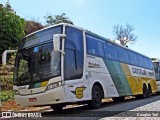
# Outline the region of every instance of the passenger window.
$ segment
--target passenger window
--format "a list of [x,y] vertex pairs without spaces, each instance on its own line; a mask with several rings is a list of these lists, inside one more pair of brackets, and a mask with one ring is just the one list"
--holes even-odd
[[134,53],[130,51],[128,51],[129,63],[135,65],[139,64],[137,62],[136,53]]
[[148,67],[149,69],[153,69],[153,65],[150,59],[148,59]]
[[139,55],[137,55],[137,61],[139,66],[144,67],[143,62],[143,57]]
[[129,62],[127,50],[125,50],[125,49],[118,46],[117,45],[117,49],[119,61],[127,63]]
[[148,62],[148,58],[144,57],[143,58],[143,64],[145,68],[149,68]]
[[105,41],[104,49],[105,53],[105,57],[109,59],[117,60],[117,54],[115,46],[113,44],[106,42]]
[[103,45],[103,41],[102,41],[95,37],[93,37],[89,35],[87,35],[86,38],[87,52],[89,54],[97,56],[102,57],[104,56]]

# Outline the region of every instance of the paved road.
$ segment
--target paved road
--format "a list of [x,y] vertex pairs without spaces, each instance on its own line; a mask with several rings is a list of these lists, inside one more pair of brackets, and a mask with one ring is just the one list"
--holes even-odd
[[[128,99],[122,102],[117,103],[115,102],[104,102],[102,108],[94,110],[89,109],[87,106],[81,106],[76,108],[72,108],[66,109],[59,113],[53,112],[55,111],[50,112],[42,113],[42,118],[38,118],[38,119],[43,120],[47,119],[48,120],[53,120],[51,119],[58,120],[65,119],[63,120],[70,119],[88,120],[93,119],[95,120],[100,119],[107,119],[108,117],[122,117],[126,119],[128,117],[137,117],[137,112],[142,118],[144,114],[145,116],[147,112],[148,115],[148,111],[152,112],[152,113],[151,114],[155,114],[156,116],[157,112],[159,115],[158,117],[160,117],[160,114],[158,111],[160,111],[160,94],[156,95],[154,95],[149,98],[145,99],[135,99],[137,98]],[[153,110],[155,112],[153,113]],[[23,118],[18,118],[21,119]],[[35,118],[30,118],[33,119]],[[118,119],[120,118],[116,118]]]

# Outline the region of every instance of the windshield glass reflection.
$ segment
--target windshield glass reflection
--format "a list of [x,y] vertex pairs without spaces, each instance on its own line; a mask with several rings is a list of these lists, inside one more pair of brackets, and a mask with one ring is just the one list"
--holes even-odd
[[16,84],[22,84],[30,82],[32,82],[49,79],[49,78],[54,77],[60,75],[60,53],[58,52],[53,51],[53,43],[51,42],[49,43],[48,43],[31,48],[27,49],[21,50],[18,54],[16,62],[17,69],[15,71],[15,79],[14,79]]

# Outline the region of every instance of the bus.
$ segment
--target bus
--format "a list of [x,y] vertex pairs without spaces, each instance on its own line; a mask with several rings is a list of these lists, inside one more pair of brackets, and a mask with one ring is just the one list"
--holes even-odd
[[39,106],[48,105],[56,111],[62,110],[63,107],[69,104],[75,103],[82,104],[87,103],[90,107],[95,108],[101,107],[103,98],[111,98],[116,101],[124,100],[126,96],[135,96],[145,98],[149,97],[153,93],[157,91],[155,76],[153,69],[153,65],[151,59],[148,57],[139,53],[117,44],[107,39],[96,34],[86,30],[82,28],[77,27],[73,25],[64,23],[52,26],[51,26],[30,34],[23,38],[19,46],[15,62],[14,80],[14,84],[13,89],[15,94],[14,96],[17,104],[24,106]]
[[152,62],[154,67],[156,78],[157,84],[158,92],[160,92],[160,59],[156,58],[152,58]]

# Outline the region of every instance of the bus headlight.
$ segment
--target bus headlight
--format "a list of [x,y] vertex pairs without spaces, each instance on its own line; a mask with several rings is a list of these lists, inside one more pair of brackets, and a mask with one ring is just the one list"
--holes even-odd
[[20,92],[18,90],[14,90],[14,95],[20,95]]
[[56,88],[62,86],[62,82],[60,81],[58,82],[52,83],[47,86],[47,90],[55,89]]

